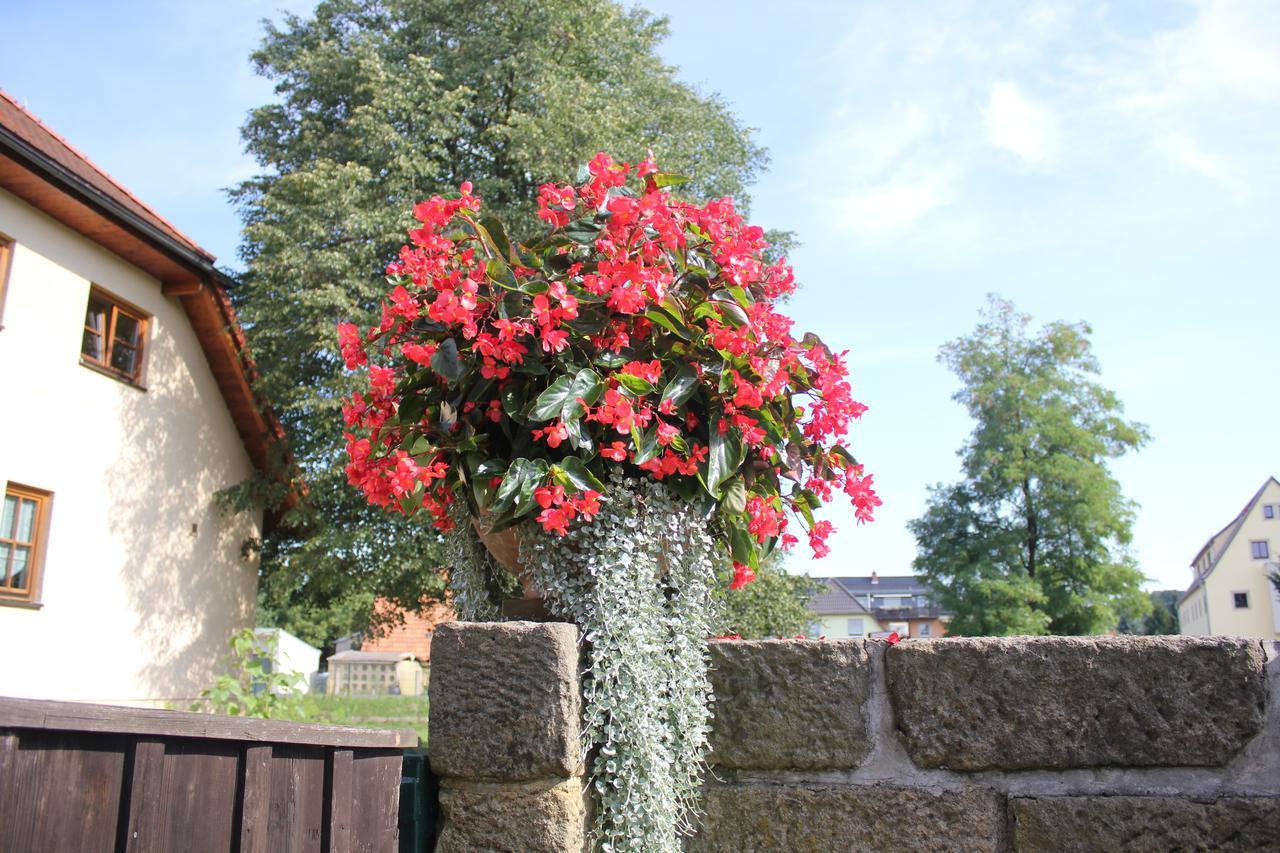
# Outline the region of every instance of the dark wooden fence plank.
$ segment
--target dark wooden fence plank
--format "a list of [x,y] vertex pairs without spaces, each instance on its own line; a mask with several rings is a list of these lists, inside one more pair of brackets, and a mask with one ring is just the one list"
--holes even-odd
[[335,749],[330,754],[331,779],[329,797],[330,808],[329,847],[328,853],[351,853],[352,847],[351,829],[353,800],[353,754],[351,750]]
[[126,853],[139,853],[163,850],[165,841],[164,786],[164,761],[165,749],[163,741],[156,738],[136,741],[133,750],[125,847]]
[[241,832],[240,853],[271,853],[268,844],[268,832],[271,798],[271,782],[272,746],[250,746],[245,749],[241,817]]
[[402,773],[403,754],[395,750],[356,750],[353,764],[352,853],[396,853],[398,846],[398,831],[399,786]]
[[0,779],[0,801],[0,851],[40,851],[44,853],[109,853],[115,849],[126,745],[121,739],[54,732],[21,732],[13,740],[6,738],[5,776]]
[[418,735],[411,729],[384,730],[266,720],[184,712],[8,698],[0,697],[0,729],[20,728],[96,732],[323,746],[385,748],[410,748],[418,746]]
[[321,853],[324,833],[325,761],[323,750],[288,745],[274,749],[271,766],[271,796],[268,832],[268,849],[275,853]]
[[0,698],[0,851],[144,853],[173,850],[220,853],[394,853],[397,847],[402,747],[418,743],[413,730],[384,731],[242,719],[140,709]]
[[239,750],[235,744],[212,741],[172,741],[167,745],[164,763],[164,781],[167,822],[166,830],[167,844],[158,849],[169,851],[183,850],[189,853],[226,853],[232,849],[236,830],[235,817],[239,769]]

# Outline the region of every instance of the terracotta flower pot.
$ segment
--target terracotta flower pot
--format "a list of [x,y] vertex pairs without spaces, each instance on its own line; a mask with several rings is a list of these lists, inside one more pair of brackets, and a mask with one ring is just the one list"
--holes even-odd
[[483,514],[480,518],[472,518],[472,525],[491,557],[517,580],[521,586],[523,600],[541,600],[541,595],[534,587],[531,578],[519,560],[519,536],[517,528],[513,527],[497,532],[488,530]]

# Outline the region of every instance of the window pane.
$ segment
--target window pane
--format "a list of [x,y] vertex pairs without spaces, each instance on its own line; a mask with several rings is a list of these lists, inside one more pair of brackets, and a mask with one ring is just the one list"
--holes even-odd
[[115,338],[117,342],[122,342],[134,346],[138,343],[140,324],[138,320],[121,312],[117,315],[115,331]]
[[94,360],[99,361],[103,361],[103,346],[101,336],[87,329],[83,332],[82,343],[82,355]]
[[7,543],[0,543],[0,587],[6,586],[6,574],[8,570],[8,563],[12,547]]
[[2,514],[0,518],[0,536],[7,538],[14,538],[15,529],[14,524],[18,501],[17,497],[13,495],[5,495]]
[[104,333],[106,329],[106,318],[109,311],[109,306],[101,302],[95,300],[91,300],[87,309],[85,322],[85,326],[100,333]]
[[133,348],[117,341],[111,350],[110,367],[132,376],[135,372],[136,352]]
[[9,586],[15,589],[24,589],[26,586],[26,571],[30,557],[30,547],[19,546],[15,549],[12,573]]
[[16,540],[29,543],[34,541],[35,522],[38,505],[36,501],[23,498],[20,502]]

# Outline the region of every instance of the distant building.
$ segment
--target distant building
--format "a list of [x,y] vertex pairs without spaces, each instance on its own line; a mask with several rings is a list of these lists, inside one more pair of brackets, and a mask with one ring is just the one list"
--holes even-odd
[[370,696],[385,695],[420,695],[425,692],[428,681],[427,672],[411,653],[358,651],[349,650],[336,653],[328,658],[328,673],[326,692],[332,695]]
[[1268,579],[1269,573],[1280,571],[1280,557],[1276,552],[1280,544],[1280,481],[1271,476],[1231,522],[1206,542],[1192,563],[1194,580],[1177,602],[1181,634],[1237,636],[1274,640],[1280,639],[1280,596]]
[[945,636],[948,618],[932,600],[930,589],[913,576],[883,576],[873,573],[868,576],[818,578],[826,587],[812,599],[810,606],[817,618],[816,632],[827,637],[865,637],[894,632],[902,637],[928,638]]
[[304,691],[310,690],[314,677],[319,670],[321,659],[321,650],[305,642],[280,628],[257,628],[254,632],[259,648],[269,648],[273,643],[274,651],[268,666],[268,671],[297,675],[295,686]]
[[[437,625],[457,620],[453,610],[448,604],[430,604],[418,612],[403,612],[403,621],[376,633],[371,632],[361,638],[360,649],[364,651],[391,652],[407,652],[413,654],[418,661],[429,667],[431,657],[430,652],[431,641]],[[379,599],[375,604],[375,615],[386,616],[393,614],[393,607],[384,599]]]

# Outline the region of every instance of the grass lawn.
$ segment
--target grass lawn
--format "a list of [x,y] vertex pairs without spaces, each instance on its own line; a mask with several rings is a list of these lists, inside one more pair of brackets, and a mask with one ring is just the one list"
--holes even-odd
[[426,696],[380,696],[366,697],[317,694],[307,694],[302,697],[300,713],[282,714],[276,718],[312,723],[322,723],[383,729],[410,728],[416,731],[423,747],[427,743],[428,705]]

